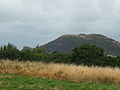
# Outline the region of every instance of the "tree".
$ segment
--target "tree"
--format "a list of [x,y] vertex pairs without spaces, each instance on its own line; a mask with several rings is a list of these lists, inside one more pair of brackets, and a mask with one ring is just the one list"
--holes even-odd
[[1,46],[0,51],[0,58],[5,59],[19,59],[20,53],[20,51],[13,45],[9,43],[7,45]]
[[20,59],[26,61],[27,60],[31,60],[32,55],[33,53],[33,49],[28,47],[24,47],[21,51]]
[[41,46],[37,45],[36,48],[33,49],[34,54],[35,53],[40,53],[38,54],[45,53],[46,52],[45,48],[44,48]]
[[85,64],[83,63],[88,64],[93,63],[95,60],[96,59],[101,57],[104,56],[104,50],[102,48],[98,47],[99,46],[84,44],[86,45],[82,45],[79,47],[75,47],[77,48],[73,49],[72,58],[74,63],[80,64],[82,63]]

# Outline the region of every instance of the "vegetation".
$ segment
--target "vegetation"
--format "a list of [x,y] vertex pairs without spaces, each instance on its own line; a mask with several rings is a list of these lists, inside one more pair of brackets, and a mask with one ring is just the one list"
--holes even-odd
[[104,84],[88,83],[84,83],[82,82],[78,83],[65,81],[61,81],[55,80],[44,78],[37,78],[33,77],[23,76],[8,74],[0,74],[0,90],[79,90],[77,89],[82,90],[119,90],[120,88],[120,86],[114,86],[110,84]]
[[2,46],[0,48],[0,59],[4,59],[4,60],[8,59],[12,60],[27,61],[41,61],[46,63],[50,62],[59,63],[74,64],[78,65],[82,64],[83,65],[94,66],[92,65],[96,66],[109,67],[107,66],[114,67],[120,67],[120,56],[108,56],[104,55],[104,50],[101,48],[97,46],[93,45],[86,44],[75,48],[72,53],[64,53],[50,52],[52,53],[46,52],[46,50],[44,48],[38,45],[38,46],[35,47],[37,48],[25,48],[22,50],[21,51],[17,49],[14,45],[10,44]]
[[101,48],[94,45],[89,45],[85,44],[87,45],[81,45],[80,47],[76,47],[73,51],[72,55],[73,59],[72,59],[74,63],[78,64],[82,64],[93,65],[97,58],[98,60],[99,58],[104,56],[104,50]]
[[13,45],[9,43],[8,44],[8,45],[1,46],[0,51],[0,58],[7,59],[18,59],[20,55],[20,51]]
[[92,82],[99,83],[110,83],[116,85],[120,85],[120,76],[119,78],[120,73],[120,69],[118,68],[113,68],[107,67],[105,68],[101,67],[97,67],[91,66],[93,67],[83,66],[78,66],[71,64],[60,64],[48,63],[48,64],[40,62],[32,62],[26,61],[28,62],[16,61],[4,60],[0,60],[0,74],[13,74],[29,76],[40,77],[45,77],[54,79],[59,80],[64,80],[78,82],[89,82],[94,83]]
[[[0,89],[26,89],[35,89],[52,90],[52,89],[56,90],[67,89],[71,90],[80,88],[81,89],[87,89],[92,90],[101,89],[99,90],[106,89],[110,89],[119,90],[120,87],[115,86],[111,86],[108,84],[119,85],[120,85],[120,77],[119,79],[120,71],[120,56],[106,55],[106,52],[104,52],[104,49],[95,45],[85,44],[79,46],[73,49],[71,53],[59,53],[55,51],[51,52],[46,51],[44,47],[39,45],[34,48],[25,48],[22,50],[17,49],[17,47],[9,43],[8,44],[8,45],[1,46],[0,49]],[[74,83],[72,82],[57,81],[48,79],[41,79],[43,78],[49,78],[59,80],[63,80],[74,81]],[[91,39],[83,35],[78,35],[83,39]],[[33,76],[31,77],[18,76],[14,75],[7,75],[9,74],[16,74],[18,75]],[[94,84],[97,83],[106,83],[106,86],[102,84]],[[99,37],[94,38],[100,40],[101,36],[98,38]],[[32,77],[41,77],[39,78],[32,78]],[[92,36],[88,36],[92,38],[94,37]],[[42,83],[40,85],[39,81],[40,82]],[[75,82],[79,82],[80,83],[75,83]],[[103,38],[106,39],[106,37]],[[118,44],[119,43],[115,44],[118,45]],[[45,83],[48,82],[47,84]],[[82,83],[85,82],[87,83]]]
[[113,55],[108,56],[104,55],[104,50],[103,49],[99,47],[94,45],[90,45],[86,44],[87,45],[81,45],[80,47],[76,47],[73,51],[72,55],[72,59],[75,64],[80,65],[80,64],[84,65],[93,66],[91,65],[97,66],[108,67],[106,66],[115,67],[120,67],[120,56],[111,56]]

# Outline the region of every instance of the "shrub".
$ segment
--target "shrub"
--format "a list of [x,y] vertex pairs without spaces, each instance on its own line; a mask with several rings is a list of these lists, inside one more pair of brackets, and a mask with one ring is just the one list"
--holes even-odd
[[78,64],[84,63],[87,64],[92,64],[90,63],[94,62],[94,60],[103,56],[104,56],[104,50],[101,48],[94,45],[89,45],[85,44],[87,45],[81,45],[80,47],[76,47],[73,51],[72,55],[73,61],[74,62]]

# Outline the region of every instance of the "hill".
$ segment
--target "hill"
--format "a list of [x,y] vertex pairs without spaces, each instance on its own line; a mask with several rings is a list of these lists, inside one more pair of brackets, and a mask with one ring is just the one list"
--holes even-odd
[[55,52],[53,51],[63,53],[67,53],[71,52],[74,48],[84,44],[89,44],[96,45],[104,49],[106,54],[109,54],[116,55],[120,54],[120,42],[119,42],[115,40],[100,34],[87,34],[89,35],[85,34],[81,34],[77,35],[64,35],[58,38],[57,39],[50,42],[42,46],[49,52]]

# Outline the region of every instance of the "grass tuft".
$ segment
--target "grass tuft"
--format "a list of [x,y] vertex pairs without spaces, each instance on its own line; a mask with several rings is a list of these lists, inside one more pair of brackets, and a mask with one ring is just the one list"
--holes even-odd
[[78,66],[71,64],[70,65],[66,64],[58,64],[50,63],[48,64],[40,62],[32,62],[26,61],[28,62],[16,61],[4,60],[0,60],[0,73],[3,74],[14,74],[30,76],[39,77],[45,77],[54,79],[59,80],[65,80],[77,82],[88,82],[105,83],[111,83],[116,85],[120,85],[120,70],[119,68],[115,68],[105,67],[107,68],[100,67],[96,67],[92,66],[94,67],[82,66]]

